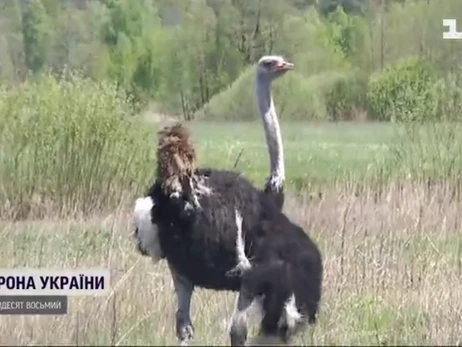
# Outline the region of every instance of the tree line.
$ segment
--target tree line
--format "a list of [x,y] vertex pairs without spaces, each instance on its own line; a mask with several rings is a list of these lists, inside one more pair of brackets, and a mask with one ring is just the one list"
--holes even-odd
[[[287,114],[294,117],[319,118],[322,111],[311,111],[319,100],[306,101],[304,95],[321,90],[326,118],[349,118],[345,114],[358,113],[383,109],[383,105],[371,105],[366,99],[372,90],[382,93],[368,98],[375,103],[383,99],[384,88],[377,86],[377,75],[398,63],[398,71],[403,71],[402,60],[413,59],[425,63],[424,80],[428,80],[428,68],[437,81],[450,75],[452,80],[457,80],[462,42],[442,40],[442,20],[460,12],[458,3],[450,0],[199,0],[192,1],[177,0],[11,0],[0,3],[0,80],[3,85],[14,86],[33,76],[45,73],[61,74],[65,71],[76,71],[93,80],[114,82],[128,93],[140,108],[148,105],[157,111],[178,114],[187,119],[212,113],[213,98],[229,91],[255,61],[265,54],[283,54],[296,63],[297,77],[289,82],[299,95],[298,103],[310,102],[310,110],[296,106]],[[419,69],[413,68],[409,83],[411,91],[420,90],[415,85],[420,83]],[[392,80],[401,85],[408,82],[386,77],[387,84]],[[381,115],[374,118],[392,118]],[[398,93],[394,89],[388,94]]]

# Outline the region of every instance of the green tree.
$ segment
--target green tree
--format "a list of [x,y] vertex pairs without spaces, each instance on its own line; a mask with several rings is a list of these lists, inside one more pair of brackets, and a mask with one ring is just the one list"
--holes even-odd
[[38,72],[44,67],[47,61],[47,57],[50,44],[50,19],[41,1],[42,0],[30,0],[25,4],[25,8],[22,14],[22,29],[26,68],[34,72]]
[[1,2],[0,5],[0,26],[2,30],[0,33],[0,39],[2,47],[0,50],[0,74],[3,80],[8,83],[19,81],[24,74],[24,52],[22,38],[21,12],[18,0],[11,0],[13,1]]
[[366,4],[367,6],[366,0],[318,0],[318,8],[320,12],[324,15],[326,15],[334,11],[340,6],[346,13],[356,14],[363,13],[366,9]]
[[102,40],[108,48],[110,60],[109,74],[110,78],[116,81],[140,101],[155,95],[159,78],[159,70],[164,67],[156,62],[162,59],[162,54],[156,48],[156,39],[162,40],[165,35],[160,31],[160,21],[157,13],[157,9],[152,2],[146,1],[129,2],[118,0],[105,0],[108,12],[101,25]]

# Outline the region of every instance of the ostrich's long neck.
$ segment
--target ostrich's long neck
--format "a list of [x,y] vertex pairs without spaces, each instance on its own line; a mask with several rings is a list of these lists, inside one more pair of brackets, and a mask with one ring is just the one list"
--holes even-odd
[[283,186],[285,178],[284,158],[282,140],[278,119],[272,98],[270,81],[261,76],[257,76],[256,85],[256,94],[265,132],[270,159],[270,176],[266,186],[273,191],[279,192]]

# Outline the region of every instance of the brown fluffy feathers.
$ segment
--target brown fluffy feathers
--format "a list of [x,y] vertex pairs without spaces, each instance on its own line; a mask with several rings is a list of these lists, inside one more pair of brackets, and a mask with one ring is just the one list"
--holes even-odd
[[172,126],[166,126],[158,132],[157,163],[157,177],[161,180],[164,193],[168,194],[185,192],[188,193],[191,188],[191,180],[194,174],[196,162],[196,155],[194,146],[191,141],[189,131],[181,124],[176,124]]

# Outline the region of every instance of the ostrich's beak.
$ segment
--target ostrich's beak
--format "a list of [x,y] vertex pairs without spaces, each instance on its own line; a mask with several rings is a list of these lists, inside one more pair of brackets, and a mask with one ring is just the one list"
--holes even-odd
[[286,62],[283,64],[285,69],[290,70],[294,68],[294,64],[289,62]]
[[294,68],[294,64],[286,61],[284,61],[276,67],[276,70],[280,71],[284,71],[291,70]]

